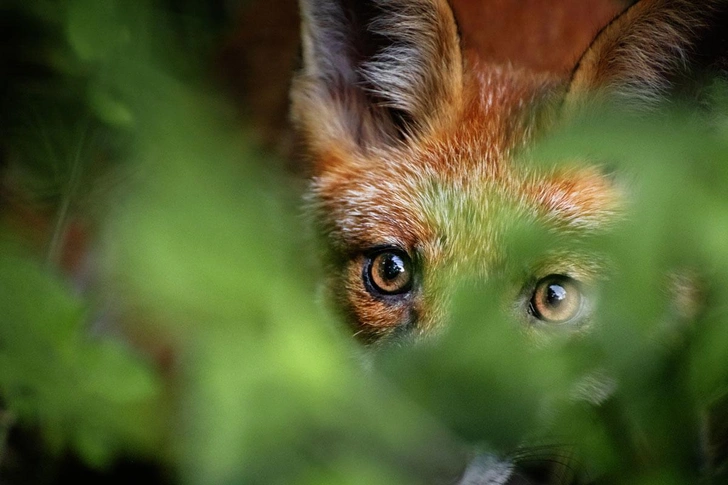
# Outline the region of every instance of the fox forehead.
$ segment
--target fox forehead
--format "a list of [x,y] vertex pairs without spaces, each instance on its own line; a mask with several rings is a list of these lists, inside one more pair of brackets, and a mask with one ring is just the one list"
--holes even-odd
[[609,216],[602,213],[608,210],[605,198],[605,182],[595,172],[560,174],[515,164],[513,155],[531,142],[538,130],[538,120],[534,106],[544,101],[545,93],[558,89],[549,78],[528,75],[519,71],[490,67],[486,69],[470,71],[462,110],[453,122],[419,140],[387,148],[351,153],[341,148],[345,144],[333,143],[317,157],[320,169],[312,184],[310,200],[331,248],[343,254],[355,253],[372,247],[389,245],[418,250],[433,263],[436,259],[449,261],[459,267],[458,260],[476,261],[481,273],[500,258],[498,237],[504,231],[503,218],[497,216],[506,206],[527,218],[542,218],[567,228],[574,225],[597,226]]
[[[346,254],[361,252],[374,247],[393,246],[421,251],[432,256],[444,256],[445,248],[449,254],[465,254],[460,247],[468,238],[464,232],[472,232],[475,227],[483,229],[488,227],[487,215],[491,200],[502,190],[502,182],[498,179],[509,176],[492,167],[501,162],[485,158],[476,164],[470,156],[442,142],[425,151],[411,150],[389,153],[340,170],[325,172],[316,178],[312,188],[317,217],[321,219],[328,242],[335,251]],[[480,231],[479,245],[486,254],[494,242],[484,238],[488,231]],[[458,172],[450,169],[454,166],[464,167]],[[444,171],[441,166],[449,167]]]

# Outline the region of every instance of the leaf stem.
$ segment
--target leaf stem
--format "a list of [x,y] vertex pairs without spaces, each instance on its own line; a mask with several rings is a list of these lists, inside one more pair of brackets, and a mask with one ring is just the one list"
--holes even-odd
[[82,154],[89,129],[88,122],[84,126],[81,130],[78,143],[76,149],[66,190],[63,192],[63,196],[55,220],[54,228],[47,252],[46,261],[46,266],[59,266],[63,244],[68,224],[71,203],[76,193],[81,176],[82,160]]

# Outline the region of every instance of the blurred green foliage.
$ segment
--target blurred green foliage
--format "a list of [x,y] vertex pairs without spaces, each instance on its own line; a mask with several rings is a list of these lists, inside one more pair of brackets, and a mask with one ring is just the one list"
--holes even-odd
[[[40,258],[21,243],[13,226],[4,226],[0,262],[0,388],[7,431],[27,427],[38,429],[44,447],[59,455],[74,452],[89,466],[104,469],[123,457],[144,458],[161,464],[175,483],[399,484],[454,480],[475,448],[524,462],[537,459],[565,462],[561,473],[600,483],[725,483],[728,472],[711,440],[727,439],[728,337],[724,295],[728,286],[728,123],[727,88],[715,85],[714,116],[708,119],[679,109],[656,118],[630,118],[609,112],[576,121],[528,155],[545,163],[566,159],[614,160],[630,183],[629,216],[612,233],[573,243],[612,262],[609,277],[597,288],[599,305],[589,332],[555,336],[538,345],[518,331],[499,303],[504,280],[464,285],[454,302],[451,329],[438,339],[421,346],[385,349],[368,356],[353,344],[317,302],[301,221],[286,203],[285,182],[250,136],[201,74],[195,56],[179,47],[179,19],[154,2],[71,0],[64,2],[10,2],[3,8],[57,42],[50,51],[19,40],[18,52],[34,51],[51,76],[36,84],[23,79],[7,89],[3,109],[10,121],[2,140],[8,162],[6,179],[37,207],[50,209],[53,231]],[[90,252],[91,282],[60,275],[61,242],[73,217],[92,219],[97,241]],[[665,288],[667,275],[682,268],[697,272],[706,306],[695,318],[681,317]],[[511,259],[535,259],[563,240],[550,240],[536,227],[513,234]],[[172,359],[162,366],[140,348],[172,348]],[[183,24],[210,40],[209,26]],[[78,280],[92,288],[79,293]]]
[[91,464],[99,466],[110,462],[114,454],[130,446],[149,452],[158,445],[162,422],[156,408],[162,382],[144,362],[114,341],[90,339],[83,324],[87,318],[87,311],[81,301],[71,295],[56,281],[35,265],[14,255],[12,249],[4,245],[0,265],[2,274],[0,312],[3,316],[0,386],[5,404],[18,420],[39,426],[49,445],[57,449],[69,446],[76,448]]

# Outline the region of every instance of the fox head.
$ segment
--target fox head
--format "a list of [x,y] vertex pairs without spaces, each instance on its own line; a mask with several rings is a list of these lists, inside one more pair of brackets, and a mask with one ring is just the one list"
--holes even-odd
[[[717,51],[706,41],[726,23],[726,1],[641,0],[601,31],[568,80],[483,62],[461,47],[454,15],[446,0],[302,0],[303,67],[292,86],[292,118],[311,172],[309,208],[325,249],[329,293],[360,340],[370,342],[431,333],[446,320],[450,281],[457,275],[488,279],[508,264],[503,236],[511,225],[524,221],[540,224],[550,232],[572,238],[602,232],[620,215],[622,196],[610,177],[597,167],[548,168],[528,163],[519,154],[571,113],[598,96],[646,110],[679,91],[700,67],[723,68]],[[511,307],[526,327],[565,323],[577,325],[587,317],[589,307],[580,288],[599,275],[601,266],[588,255],[557,252],[527,265],[506,295]]]

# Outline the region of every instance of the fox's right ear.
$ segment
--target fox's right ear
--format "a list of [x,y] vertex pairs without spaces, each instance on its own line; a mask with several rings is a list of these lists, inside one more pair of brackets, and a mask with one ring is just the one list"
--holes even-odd
[[300,0],[302,19],[303,67],[292,85],[292,117],[298,131],[310,148],[315,150],[331,143],[364,152],[370,149],[383,148],[423,134],[450,118],[449,114],[459,106],[462,88],[462,61],[456,24],[450,7],[446,0]]
[[653,107],[676,95],[699,96],[707,77],[712,74],[726,76],[728,72],[728,0],[640,0],[603,29],[583,56],[573,74],[566,103],[572,107],[598,91],[619,100],[620,105],[640,109]]

